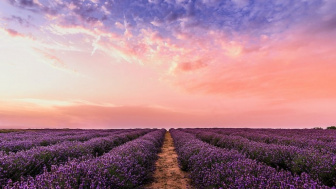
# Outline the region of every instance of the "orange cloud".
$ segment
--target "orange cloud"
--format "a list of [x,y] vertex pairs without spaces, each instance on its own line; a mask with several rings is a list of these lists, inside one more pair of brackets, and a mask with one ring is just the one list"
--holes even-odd
[[[305,29],[300,28],[296,31],[292,31],[270,38],[263,36],[259,45],[248,47],[246,44],[243,51],[239,50],[241,45],[235,44],[232,50],[233,54],[240,52],[235,57],[231,57],[225,54],[225,48],[215,50],[205,53],[208,61],[207,67],[201,72],[187,75],[181,74],[175,76],[175,84],[193,93],[214,94],[235,97],[241,97],[256,96],[260,98],[271,99],[285,99],[290,100],[318,98],[336,98],[336,89],[332,86],[336,81],[335,66],[334,61],[336,57],[334,53],[336,41],[332,38],[332,34],[324,35],[309,35]],[[176,67],[182,70],[183,63]],[[193,67],[188,65],[186,70]],[[190,80],[194,82],[185,82]]]

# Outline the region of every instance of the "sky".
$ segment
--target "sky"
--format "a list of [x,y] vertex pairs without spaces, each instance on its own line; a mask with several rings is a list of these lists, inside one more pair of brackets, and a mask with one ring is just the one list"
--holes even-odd
[[325,127],[336,124],[336,0],[330,0],[176,0],[0,0],[0,128],[140,128],[205,127],[296,128]]

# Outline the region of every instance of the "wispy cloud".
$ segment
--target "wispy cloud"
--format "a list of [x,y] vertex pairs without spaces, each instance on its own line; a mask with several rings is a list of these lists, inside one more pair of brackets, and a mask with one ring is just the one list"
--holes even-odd
[[5,29],[5,32],[6,30],[8,34],[13,37],[24,37],[26,36],[22,34],[13,29]]

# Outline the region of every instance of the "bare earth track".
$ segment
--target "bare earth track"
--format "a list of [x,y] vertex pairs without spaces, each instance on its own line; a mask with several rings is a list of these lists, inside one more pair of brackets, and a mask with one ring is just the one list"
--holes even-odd
[[182,189],[191,188],[189,182],[190,184],[190,180],[191,179],[187,178],[187,173],[182,171],[178,166],[177,155],[174,147],[173,140],[169,132],[166,132],[164,141],[161,153],[158,154],[159,158],[156,163],[156,170],[154,174],[154,181],[150,184],[145,187],[147,189]]

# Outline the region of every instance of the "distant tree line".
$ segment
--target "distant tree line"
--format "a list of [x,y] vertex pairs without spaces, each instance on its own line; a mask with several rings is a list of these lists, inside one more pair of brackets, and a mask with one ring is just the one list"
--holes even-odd
[[[328,129],[336,129],[336,126],[330,126],[328,127],[326,128]],[[312,129],[322,130],[324,128],[320,127],[315,127]]]

